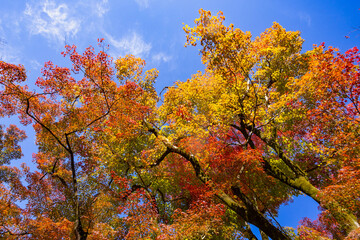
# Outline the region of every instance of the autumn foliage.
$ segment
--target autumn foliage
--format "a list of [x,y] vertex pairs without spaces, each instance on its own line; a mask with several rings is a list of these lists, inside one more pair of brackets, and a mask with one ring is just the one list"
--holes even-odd
[[[18,116],[22,125],[30,125],[35,129],[37,149],[32,156],[38,170],[32,171],[23,163],[19,169],[10,163],[22,157],[20,142],[27,137],[18,125],[0,126],[0,238],[13,239],[257,239],[249,225],[259,228],[263,239],[359,239],[360,195],[360,123],[360,53],[356,47],[343,53],[337,49],[320,44],[309,51],[302,51],[302,40],[299,32],[287,31],[277,23],[255,38],[231,25],[225,27],[222,12],[214,17],[209,11],[200,10],[200,17],[196,19],[194,27],[184,26],[187,39],[186,46],[198,46],[206,70],[193,74],[189,80],[176,82],[161,99],[154,86],[158,73],[156,69],[145,70],[145,60],[129,55],[114,60],[106,53],[107,47],[103,39],[98,40],[99,52],[90,47],[80,54],[74,46],[66,46],[63,55],[71,60],[72,68],[59,67],[51,62],[45,63],[40,77],[34,81],[27,79],[24,67],[0,61],[0,117]],[[275,220],[280,206],[302,193],[318,202],[322,211],[317,220],[303,219],[296,230],[278,225]]]

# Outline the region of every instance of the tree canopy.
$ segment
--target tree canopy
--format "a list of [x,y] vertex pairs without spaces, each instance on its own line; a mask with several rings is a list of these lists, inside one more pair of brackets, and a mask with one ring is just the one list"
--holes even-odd
[[[260,230],[262,239],[355,239],[360,237],[359,219],[360,215],[360,135],[360,53],[356,47],[343,53],[337,49],[320,44],[309,51],[302,51],[303,40],[298,32],[287,31],[276,22],[256,38],[232,25],[224,26],[225,18],[221,12],[213,17],[209,11],[201,10],[194,27],[184,26],[187,39],[186,46],[199,46],[205,70],[197,72],[187,80],[176,82],[161,98],[154,86],[158,73],[156,69],[145,70],[145,61],[132,55],[112,59],[106,51],[107,47],[103,39],[98,40],[99,50],[89,46],[82,54],[73,46],[66,46],[63,55],[71,60],[72,68],[60,67],[50,62],[45,63],[42,73],[33,86],[28,85],[25,67],[0,61],[0,116],[18,116],[23,125],[32,125],[36,133],[37,150],[32,156],[38,170],[32,171],[24,164],[18,169],[9,162],[22,157],[20,144],[27,134],[14,125],[0,128],[0,236],[9,239],[258,239],[250,227],[250,223]],[[317,201],[322,210],[317,220],[304,219],[296,230],[276,223],[279,207],[301,193]]]

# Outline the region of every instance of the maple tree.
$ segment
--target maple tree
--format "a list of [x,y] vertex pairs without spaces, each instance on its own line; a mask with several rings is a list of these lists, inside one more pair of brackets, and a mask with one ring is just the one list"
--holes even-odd
[[[23,125],[33,124],[38,151],[32,155],[38,171],[31,171],[24,163],[20,169],[11,166],[10,161],[22,157],[19,142],[25,138],[25,133],[13,125],[5,132],[0,128],[1,157],[0,162],[0,237],[14,239],[257,239],[249,224],[259,227],[262,239],[345,239],[353,239],[359,237],[359,148],[360,54],[356,47],[342,54],[336,49],[322,45],[303,53],[300,32],[287,31],[276,23],[255,39],[247,32],[224,24],[225,17],[220,13],[213,17],[209,11],[201,10],[194,27],[184,26],[188,45],[201,45],[200,51],[205,70],[194,74],[188,81],[177,82],[160,98],[153,86],[159,72],[155,69],[145,70],[145,61],[130,55],[118,58],[113,62],[102,39],[99,40],[100,52],[89,46],[81,55],[74,46],[67,46],[62,55],[70,57],[72,68],[63,68],[47,62],[35,84],[37,90],[30,90],[23,66],[0,62],[0,113],[2,117],[17,115]],[[279,225],[275,220],[280,206],[299,194],[304,194],[317,201],[323,210],[318,220],[304,219],[296,232]]]

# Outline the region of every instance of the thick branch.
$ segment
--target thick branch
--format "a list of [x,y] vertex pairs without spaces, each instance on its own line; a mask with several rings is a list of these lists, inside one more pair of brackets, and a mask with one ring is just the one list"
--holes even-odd
[[167,148],[165,152],[157,159],[155,163],[151,164],[150,163],[150,167],[154,167],[159,165],[166,157],[167,155],[171,153],[171,150]]
[[269,139],[264,136],[263,135],[260,130],[251,126],[247,125],[245,126],[244,126],[247,130],[251,131],[266,144],[274,150],[277,154],[280,159],[293,171],[296,176],[306,176],[306,174],[299,166],[289,159],[282,149],[279,145],[280,144],[276,143],[275,139]]
[[[289,186],[304,193],[312,198],[317,202],[323,207],[331,212],[333,216],[345,231],[348,233],[355,229],[359,227],[356,217],[351,214],[346,210],[341,207],[336,201],[332,201],[328,203],[321,202],[322,195],[321,191],[311,184],[307,178],[305,177],[305,173],[284,154],[280,146],[273,140],[269,140],[263,136],[261,132],[257,129],[250,126],[245,126],[250,132],[250,128],[257,137],[258,137],[269,146],[273,148],[280,158],[294,171],[296,177],[291,177],[287,175],[277,167],[272,164],[264,158],[264,168],[267,173],[277,179]],[[235,125],[232,126],[241,131],[241,128]],[[249,141],[250,146],[254,146],[251,139]]]
[[[250,208],[242,206],[237,202],[229,195],[220,189],[216,189],[216,196],[227,206],[235,212],[246,221],[256,226],[261,229],[269,236],[275,240],[281,240],[290,239],[288,236],[273,225],[261,213],[254,208]],[[209,186],[213,186],[214,184],[209,176],[202,169],[199,161],[193,154],[189,153],[182,149],[174,145],[165,137],[160,135],[157,130],[153,127],[146,121],[144,121],[150,132],[151,132],[156,136],[161,139],[163,143],[171,152],[179,154],[181,156],[191,163],[192,166],[198,179],[204,183],[208,184]]]

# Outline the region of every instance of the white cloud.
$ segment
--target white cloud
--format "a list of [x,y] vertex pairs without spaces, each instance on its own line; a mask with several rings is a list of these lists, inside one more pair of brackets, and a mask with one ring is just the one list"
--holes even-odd
[[69,7],[65,4],[59,4],[57,5],[55,1],[51,0],[44,0],[32,5],[26,3],[26,8],[24,12],[28,25],[31,34],[36,35],[42,35],[48,39],[52,41],[63,44],[63,42],[67,36],[75,36],[80,29],[80,19],[70,16],[70,11]]
[[0,38],[0,60],[4,61],[5,62],[14,64],[18,64],[21,62],[20,53],[17,49],[7,44],[5,40],[2,41]]
[[135,0],[135,1],[140,7],[141,8],[148,8],[149,6],[149,0]]
[[104,0],[100,1],[96,1],[95,6],[95,12],[98,17],[103,17],[103,15],[104,15],[109,11],[108,0]]
[[29,62],[32,69],[41,69],[44,65],[39,62],[39,61],[32,59],[31,58],[30,62]]
[[311,24],[311,18],[309,14],[303,12],[299,12],[301,13],[298,13],[298,15],[300,19],[300,21],[301,21],[305,22],[309,27]]
[[96,3],[97,13],[98,16],[101,17],[107,12],[109,11],[108,2],[108,0],[102,0],[104,1],[98,2]]
[[169,62],[172,58],[172,57],[165,54],[161,52],[159,53],[158,53],[152,56],[152,60],[157,63],[164,62]]
[[86,22],[93,21],[98,21],[98,19],[94,19],[94,16],[101,18],[110,10],[109,4],[109,0],[77,0],[71,7],[76,9],[76,13],[77,15],[81,15],[82,19],[87,19],[85,20]]
[[150,43],[146,43],[141,36],[136,33],[137,32],[133,32],[129,35],[124,37],[119,40],[114,39],[111,35],[106,34],[106,38],[109,42],[110,43],[110,47],[115,47],[116,53],[118,55],[132,54],[138,57],[143,57],[149,54],[150,51],[152,47]]
[[6,34],[3,27],[2,28],[3,21],[4,20],[0,19],[0,60],[8,63],[19,64],[21,59],[20,56],[20,51],[16,48],[10,45],[7,39],[6,38]]

